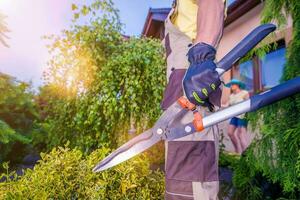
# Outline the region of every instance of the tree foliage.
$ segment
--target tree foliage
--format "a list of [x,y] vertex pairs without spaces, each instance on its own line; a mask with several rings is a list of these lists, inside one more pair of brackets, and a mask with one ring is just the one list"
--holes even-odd
[[[129,138],[128,129],[135,129],[138,133],[152,125],[160,114],[160,102],[165,82],[165,71],[162,48],[159,41],[143,38],[135,38],[127,39],[121,35],[121,24],[119,20],[118,13],[114,8],[111,1],[96,1],[90,4],[81,6],[73,5],[74,15],[74,24],[70,30],[64,30],[60,36],[45,37],[53,42],[49,46],[49,50],[52,57],[49,62],[49,67],[44,76],[46,85],[40,89],[39,101],[43,104],[43,114],[45,118],[44,122],[39,124],[45,134],[46,140],[36,134],[35,140],[45,144],[47,151],[55,146],[64,144],[69,140],[72,147],[79,146],[84,152],[88,152],[107,143],[116,148],[118,141]],[[86,17],[90,20],[86,25],[78,24],[77,21]]]
[[0,14],[0,43],[5,46],[8,47],[8,45],[6,41],[6,39],[9,37],[5,34],[8,32],[9,32],[9,30],[5,21],[6,16],[1,13]]
[[[83,5],[81,9],[74,5],[73,4],[74,16],[74,22],[70,30],[64,30],[58,35],[54,35],[46,36],[45,39],[48,39],[51,43],[48,47],[51,58],[48,63],[49,67],[44,76],[45,83],[54,87],[58,94],[61,94],[65,97],[73,97],[84,92],[90,88],[97,73],[102,70],[102,66],[106,63],[107,58],[110,56],[117,46],[122,40],[121,33],[121,26],[117,12],[113,7],[113,3],[109,0],[96,0],[89,5]],[[85,24],[78,24],[77,21],[88,16],[89,22]]]
[[9,142],[18,141],[24,143],[29,143],[30,141],[29,139],[24,136],[23,136],[20,134],[19,134],[6,123],[4,121],[0,120],[0,142],[4,144],[8,144]]
[[[34,122],[38,117],[37,111],[34,102],[34,96],[30,89],[30,85],[18,81],[12,77],[0,73],[0,91],[1,89],[0,101],[0,161],[6,160],[10,160],[14,161],[22,154],[23,146],[22,144],[28,144],[30,141],[30,134],[34,127]],[[16,155],[8,157],[14,150],[16,154],[20,153],[20,155]]]

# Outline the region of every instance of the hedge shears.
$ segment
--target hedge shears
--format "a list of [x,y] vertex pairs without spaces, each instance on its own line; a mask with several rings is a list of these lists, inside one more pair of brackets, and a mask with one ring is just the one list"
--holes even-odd
[[[300,93],[300,77],[297,77],[260,94],[256,95],[245,101],[227,108],[211,114],[205,117],[200,114],[198,107],[188,101],[186,97],[181,97],[165,111],[163,113],[152,128],[135,137],[117,149],[97,164],[93,170],[95,172],[102,171],[117,165],[143,152],[162,140],[171,141],[188,135],[196,132],[200,132],[204,129],[226,120],[244,113],[254,111],[297,93]],[[220,76],[228,70],[268,35],[276,29],[276,26],[272,24],[265,24],[256,28],[251,32],[226,55],[221,61],[217,63],[217,70]],[[194,120],[189,123],[182,122],[183,117],[189,112],[193,112]]]

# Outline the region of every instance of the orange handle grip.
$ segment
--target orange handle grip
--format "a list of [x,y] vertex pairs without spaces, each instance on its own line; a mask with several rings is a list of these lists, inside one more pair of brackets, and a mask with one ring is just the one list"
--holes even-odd
[[200,131],[204,130],[203,123],[202,119],[203,119],[200,113],[196,110],[196,106],[193,103],[189,102],[189,101],[186,97],[182,96],[183,97],[180,97],[177,101],[182,108],[187,109],[193,111],[194,115],[193,125],[194,125],[196,131],[200,132]]
[[194,111],[194,117],[193,124],[196,130],[196,131],[200,132],[200,131],[204,130],[203,123],[202,119],[203,119],[201,115],[197,110],[195,113]]
[[183,97],[180,97],[177,101],[182,108],[188,109],[193,111],[197,108],[196,107],[193,103],[189,102],[189,101],[186,97],[182,96]]

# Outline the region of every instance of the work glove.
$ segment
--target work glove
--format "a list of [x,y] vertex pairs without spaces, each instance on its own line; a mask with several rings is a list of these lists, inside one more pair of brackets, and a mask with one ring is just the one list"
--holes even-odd
[[220,107],[220,101],[222,93],[220,87],[221,82],[220,77],[216,69],[215,58],[216,52],[215,48],[207,44],[203,43],[198,43],[189,50],[187,55],[190,65],[187,71],[183,80],[183,86],[186,96],[191,103],[202,106],[207,107],[213,112],[214,105]]

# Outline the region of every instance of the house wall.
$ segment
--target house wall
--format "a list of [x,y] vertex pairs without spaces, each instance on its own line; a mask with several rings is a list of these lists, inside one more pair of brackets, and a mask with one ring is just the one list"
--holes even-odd
[[[240,41],[251,31],[255,28],[260,25],[261,17],[261,13],[264,5],[263,6],[263,2],[245,14],[241,17],[230,24],[224,29],[223,37],[220,42],[217,53],[217,60],[219,60],[223,57]],[[275,32],[275,36],[268,37],[265,41],[268,43],[271,43],[284,38],[286,45],[288,45],[292,37],[292,21],[290,16],[288,20],[287,26],[282,29]],[[221,131],[224,133],[224,143],[226,147],[225,150],[229,151],[233,150],[232,144],[227,134],[228,125],[228,121],[221,124],[220,127]],[[230,94],[230,89],[226,88],[223,88],[222,104],[224,105],[226,104]],[[250,132],[244,137],[249,145],[252,140],[256,134],[254,134]],[[230,71],[223,75],[223,80],[226,84],[226,82],[230,81],[232,72]]]

